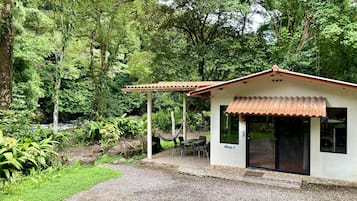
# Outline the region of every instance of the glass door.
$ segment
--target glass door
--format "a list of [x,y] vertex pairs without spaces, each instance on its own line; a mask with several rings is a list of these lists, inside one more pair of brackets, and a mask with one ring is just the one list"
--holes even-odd
[[310,168],[310,118],[290,117],[255,116],[249,116],[247,119],[247,164],[250,167],[255,167],[275,170],[303,174],[309,174]]
[[309,119],[304,118],[292,117],[281,117],[276,119],[276,126],[277,146],[278,160],[276,169],[283,171],[307,174],[309,173],[309,143],[310,123]]
[[247,137],[248,143],[247,141],[248,149],[248,166],[255,167],[259,167],[271,169],[275,169],[275,131],[273,118],[268,116],[251,116],[247,118],[248,139]]

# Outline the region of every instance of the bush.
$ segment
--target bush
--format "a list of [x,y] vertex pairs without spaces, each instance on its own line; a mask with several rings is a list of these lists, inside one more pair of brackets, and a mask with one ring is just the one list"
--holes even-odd
[[38,125],[32,123],[34,115],[31,111],[20,111],[8,110],[4,111],[0,110],[0,130],[2,130],[5,136],[16,138],[16,141],[23,142],[29,139],[35,142],[39,142],[45,139],[50,138],[53,140],[58,142],[58,144],[66,143],[68,140],[67,136],[62,132],[54,133],[52,129],[43,128]]
[[116,127],[118,126],[111,124],[110,124],[103,126],[99,131],[99,132],[101,136],[101,140],[100,141],[101,147],[103,147],[106,152],[110,147],[111,147],[115,145],[118,141],[121,134],[121,131]]
[[93,121],[86,121],[83,123],[81,123],[80,127],[76,129],[72,130],[73,135],[75,139],[78,143],[91,144],[95,143],[95,142],[100,140],[99,131],[99,130],[102,126],[103,125],[99,122]]
[[107,149],[114,145],[122,137],[126,138],[138,136],[142,135],[145,131],[143,128],[145,127],[143,120],[136,117],[127,117],[123,116],[115,118],[111,118],[103,119],[99,121],[87,121],[82,123],[80,127],[71,131],[73,133],[74,141],[81,143],[87,144],[100,143],[103,148]]
[[122,132],[122,137],[126,138],[140,136],[144,135],[144,134],[146,130],[146,125],[142,117],[135,116],[127,117],[123,116],[120,118],[118,118],[118,124],[117,122],[118,127]]
[[24,111],[4,110],[0,110],[0,130],[2,130],[4,134],[4,135],[14,137],[19,140],[21,139],[32,138],[32,139],[37,137],[37,135],[33,136],[32,132],[34,131],[33,124],[31,123],[34,117],[33,113],[29,111]]
[[[203,111],[201,112],[188,112],[187,115],[187,124],[189,129],[198,131],[199,130],[205,130],[203,131],[209,130],[210,120],[210,112],[208,111]],[[162,130],[167,132],[171,131],[171,113],[167,111],[161,110],[153,114],[152,119],[154,128],[158,128]],[[174,115],[175,117],[175,126],[182,124],[182,112],[180,111],[175,111]]]
[[38,142],[33,142],[30,138],[23,142],[18,142],[14,137],[3,136],[1,129],[0,132],[0,177],[2,181],[5,181],[17,178],[18,176],[23,174],[27,174],[33,169],[43,169],[49,167],[53,162],[53,160],[57,154],[55,151],[55,141],[53,141],[49,138],[42,140]]
[[195,131],[201,130],[205,131],[209,130],[210,122],[210,112],[208,111],[203,111],[200,113],[188,113],[187,122],[188,126],[190,130],[197,130]]
[[[172,127],[171,112],[169,111],[160,110],[159,112],[153,113],[152,118],[153,127],[167,132],[171,130]],[[178,125],[182,124],[182,112],[180,111],[176,111],[174,112],[175,120],[175,126]]]

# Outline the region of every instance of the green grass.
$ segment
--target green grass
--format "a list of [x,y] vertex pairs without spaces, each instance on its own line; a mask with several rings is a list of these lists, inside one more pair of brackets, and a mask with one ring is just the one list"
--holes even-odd
[[[100,157],[100,158],[96,160],[95,164],[110,164],[118,162],[123,157],[120,155],[109,156],[108,154],[105,154]],[[142,159],[146,157],[146,155],[142,154],[137,154],[127,159],[125,164],[128,165],[129,165],[135,161],[138,160]]]
[[64,168],[45,173],[41,173],[46,176],[31,176],[19,182],[11,183],[6,192],[2,189],[2,193],[0,193],[0,201],[16,201],[20,200],[27,201],[59,201],[74,195],[75,193],[83,191],[91,187],[100,182],[108,180],[112,178],[117,178],[121,176],[121,172],[107,168],[96,166],[80,166],[78,167]]
[[161,146],[164,150],[169,149],[174,147],[174,145],[173,141],[165,141],[161,140],[160,142]]
[[105,154],[103,155],[98,159],[95,161],[95,164],[110,164],[120,160],[123,157],[120,155],[109,156],[108,154]]

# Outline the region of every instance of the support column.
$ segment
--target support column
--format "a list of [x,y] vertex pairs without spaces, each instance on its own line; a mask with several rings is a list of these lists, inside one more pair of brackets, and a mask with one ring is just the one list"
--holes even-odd
[[187,98],[185,93],[183,93],[183,135],[185,140],[187,140]]
[[147,95],[147,157],[150,161],[152,158],[152,93],[150,90]]

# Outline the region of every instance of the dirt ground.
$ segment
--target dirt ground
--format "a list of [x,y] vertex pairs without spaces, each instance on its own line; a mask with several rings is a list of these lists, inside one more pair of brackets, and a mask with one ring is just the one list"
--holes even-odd
[[274,201],[287,200],[293,201],[298,200],[322,200],[326,201],[333,200],[357,200],[357,189],[351,188],[316,186],[305,185],[300,189],[290,189],[249,183],[228,181],[223,179],[203,177],[198,177],[179,174],[173,169],[144,166],[144,165],[135,164],[131,166],[117,165],[109,165],[107,166],[122,172],[123,176],[118,179],[113,179],[99,184],[86,191],[77,194],[66,201],[81,201],[85,200],[96,201],[145,201],[150,200],[167,201],[175,200],[182,201],[186,200],[195,201],[205,200],[212,201],[217,200],[221,201],[240,200],[270,200]]
[[[72,147],[64,149],[59,152],[59,156],[62,160],[63,162],[67,164],[71,164],[78,160],[79,161],[83,164],[93,164],[97,158],[101,156],[104,152],[104,150],[99,146],[101,145],[94,144],[96,145],[92,145],[80,147]],[[134,147],[130,147],[138,144],[142,144],[146,142],[146,136],[141,137],[143,138],[133,139],[120,140],[117,145],[108,150],[108,154],[113,155],[120,154],[124,156],[126,154],[124,150],[124,145],[127,149],[131,149]],[[191,131],[187,133],[189,139],[190,138],[197,138],[201,135],[205,135],[209,132],[208,131],[196,132],[191,132]],[[165,137],[169,137],[172,133],[163,133],[161,134]]]

